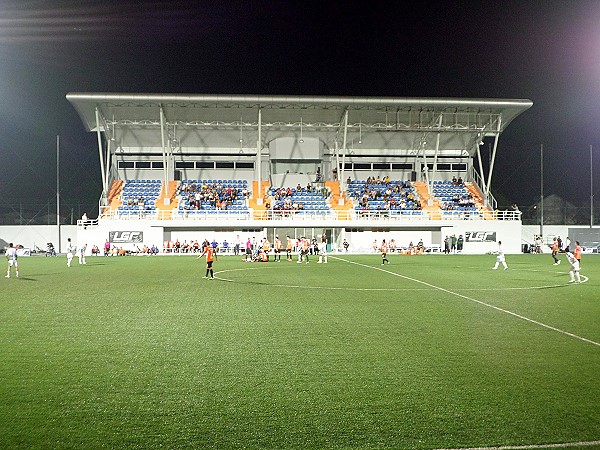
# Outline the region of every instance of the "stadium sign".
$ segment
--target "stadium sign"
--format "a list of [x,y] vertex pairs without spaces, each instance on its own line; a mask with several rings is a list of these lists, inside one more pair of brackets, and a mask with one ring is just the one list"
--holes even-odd
[[473,232],[465,232],[465,242],[496,242],[496,231],[477,231]]
[[118,243],[143,243],[143,231],[110,231],[109,234],[109,242],[117,244]]

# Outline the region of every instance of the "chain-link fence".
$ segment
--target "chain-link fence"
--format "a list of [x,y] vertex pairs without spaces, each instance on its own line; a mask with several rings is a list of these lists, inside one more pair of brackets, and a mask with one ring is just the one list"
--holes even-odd
[[[590,207],[560,206],[553,206],[547,207],[545,206],[543,212],[543,225],[590,225],[591,217]],[[521,207],[522,215],[522,223],[525,225],[537,225],[541,223],[542,217],[542,212],[538,205],[534,205],[527,207]],[[593,224],[600,224],[600,211],[594,211]]]
[[[50,199],[45,202],[35,201],[12,201],[0,200],[0,225],[52,225],[57,224],[57,210],[56,199],[50,200]],[[77,220],[85,213],[89,218],[93,218],[97,217],[98,211],[98,205],[97,201],[91,200],[61,200],[60,205],[60,224],[76,224]]]

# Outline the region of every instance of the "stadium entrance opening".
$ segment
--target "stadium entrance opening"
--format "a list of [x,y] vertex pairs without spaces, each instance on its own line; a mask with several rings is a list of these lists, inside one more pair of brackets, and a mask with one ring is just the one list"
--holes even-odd
[[281,227],[277,228],[267,228],[267,237],[270,242],[274,242],[275,236],[279,236],[279,238],[285,245],[285,240],[286,236],[290,236],[290,238],[298,239],[304,237],[312,240],[313,238],[320,242],[323,234],[327,237],[327,250],[331,252],[332,244],[337,236],[336,235],[336,231],[338,235],[340,230],[336,230],[329,228],[308,228],[298,227],[294,228],[288,227]]

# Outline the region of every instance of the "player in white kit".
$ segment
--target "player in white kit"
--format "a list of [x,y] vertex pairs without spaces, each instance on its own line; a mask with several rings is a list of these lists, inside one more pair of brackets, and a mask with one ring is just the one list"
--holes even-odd
[[6,278],[10,278],[11,272],[11,268],[14,267],[17,279],[19,277],[17,249],[14,247],[13,243],[9,243],[9,247],[6,251],[6,256],[8,264],[7,273]]
[[328,263],[327,244],[327,239],[325,235],[323,235],[321,241],[319,245],[319,256],[318,263]]
[[87,244],[85,244],[79,248],[78,256],[79,260],[79,264],[81,265],[81,264],[85,265],[86,263],[85,255],[87,247]]
[[499,241],[498,244],[497,256],[495,266],[494,265],[493,270],[497,269],[500,263],[503,265],[504,269],[505,270],[509,269],[505,261],[505,259],[504,250],[503,250],[501,241]]
[[76,253],[76,247],[72,244],[71,239],[72,238],[68,238],[67,241],[68,241],[67,248],[67,252],[66,257],[67,255],[67,266],[71,268],[71,263],[75,253]]
[[579,262],[571,252],[567,252],[566,255],[568,260],[571,265],[569,272],[570,277],[570,281],[568,281],[572,283],[574,282],[581,283],[580,272],[580,264]]

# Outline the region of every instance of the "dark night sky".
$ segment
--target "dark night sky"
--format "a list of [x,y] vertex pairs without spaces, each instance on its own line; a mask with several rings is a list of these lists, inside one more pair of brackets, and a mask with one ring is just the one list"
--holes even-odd
[[65,97],[67,92],[117,92],[424,97],[493,98],[528,98],[535,105],[514,121],[500,139],[492,191],[524,206],[536,202],[540,185],[540,144],[544,144],[545,194],[555,193],[578,205],[589,204],[589,144],[600,150],[600,1],[563,1],[365,2],[357,6],[347,2],[248,1],[244,2],[140,1],[19,1],[0,4],[0,202],[39,199],[44,202],[55,197],[55,151],[57,134],[61,139],[61,197],[96,204],[101,189],[96,134],[85,132],[80,119]]

